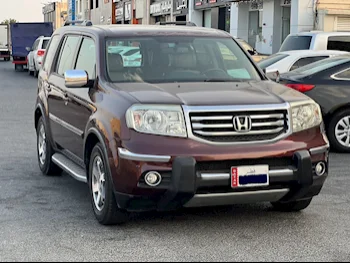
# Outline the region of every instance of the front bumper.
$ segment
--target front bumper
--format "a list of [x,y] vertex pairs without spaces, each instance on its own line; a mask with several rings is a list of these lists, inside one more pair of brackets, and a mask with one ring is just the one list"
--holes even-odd
[[[231,180],[231,176],[227,168],[231,165],[263,164],[265,159],[249,160],[234,160],[229,163],[220,162],[220,167],[207,167],[199,163],[192,157],[177,157],[172,159],[172,170],[161,172],[163,179],[161,184],[156,187],[148,187],[141,175],[137,188],[156,192],[156,194],[133,195],[117,192],[115,193],[118,205],[122,209],[130,211],[141,211],[156,210],[161,211],[172,210],[184,207],[196,207],[250,203],[263,202],[286,202],[300,200],[312,197],[319,194],[328,175],[328,145],[324,146],[295,152],[289,163],[279,164],[280,166],[269,167],[270,183],[268,187],[245,188],[232,189],[230,185]],[[171,160],[171,156],[162,156],[135,154],[119,147],[119,157],[133,161],[167,163]],[[322,176],[316,176],[314,169],[316,161],[322,161],[326,163],[326,173]]]

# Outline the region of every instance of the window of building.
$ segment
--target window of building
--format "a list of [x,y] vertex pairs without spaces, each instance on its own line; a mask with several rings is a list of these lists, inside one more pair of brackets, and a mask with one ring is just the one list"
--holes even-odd
[[99,8],[99,0],[96,0],[96,8]]
[[94,9],[94,0],[90,0],[90,9]]
[[73,67],[74,54],[77,48],[79,41],[79,36],[68,36],[66,39],[65,43],[61,51],[60,58],[58,64],[57,73],[60,75],[64,76],[64,73],[68,70],[72,69]]
[[76,64],[75,69],[80,70],[85,70],[88,74],[90,80],[94,80],[96,77],[96,48],[95,44],[93,40],[89,38],[84,38],[79,53]]

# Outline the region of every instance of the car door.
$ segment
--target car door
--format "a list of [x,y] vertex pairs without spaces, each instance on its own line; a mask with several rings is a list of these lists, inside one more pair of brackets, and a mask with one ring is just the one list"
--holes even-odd
[[65,111],[68,99],[67,89],[65,85],[64,73],[68,70],[73,69],[73,65],[80,41],[81,37],[77,35],[66,35],[62,44],[54,67],[48,78],[47,84],[45,84],[48,91],[48,105],[50,124],[52,139],[59,148],[65,149],[69,148],[69,142],[75,139],[72,136],[72,130],[76,137],[83,135],[73,127],[75,123],[71,124],[69,112]]
[[[63,120],[69,125],[73,127],[73,129],[69,129],[70,135],[65,139],[64,143],[66,152],[72,156],[73,153],[75,157],[78,157],[83,162],[84,151],[84,135],[86,126],[91,115],[94,109],[93,103],[90,97],[89,87],[81,87],[77,88],[67,88],[66,91],[67,99],[64,107],[62,110]],[[89,83],[94,83],[96,76],[96,45],[94,40],[90,37],[84,36],[81,40],[78,53],[74,63],[74,69],[79,70],[83,70],[87,72],[89,79]]]

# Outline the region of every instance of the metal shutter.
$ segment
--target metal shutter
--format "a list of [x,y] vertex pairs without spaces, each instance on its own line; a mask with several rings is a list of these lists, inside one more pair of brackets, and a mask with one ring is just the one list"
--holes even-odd
[[340,31],[350,31],[350,16],[344,17],[346,16],[342,17],[339,17],[338,15],[337,20],[337,29],[338,33]]

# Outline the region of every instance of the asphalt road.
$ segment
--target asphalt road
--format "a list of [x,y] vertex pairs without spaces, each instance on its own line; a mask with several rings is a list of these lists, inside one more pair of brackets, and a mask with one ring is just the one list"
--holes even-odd
[[174,261],[350,261],[350,192],[349,155],[332,154],[330,176],[322,192],[305,212],[290,214],[273,212],[268,204],[185,210],[169,213],[157,213],[135,214],[127,225],[120,227],[105,227],[98,224],[93,215],[89,199],[87,186],[76,181],[67,175],[52,178],[42,176],[37,165],[36,152],[36,140],[33,122],[33,111],[36,94],[36,80],[25,72],[15,72],[11,62],[0,62],[0,228],[0,261]]

